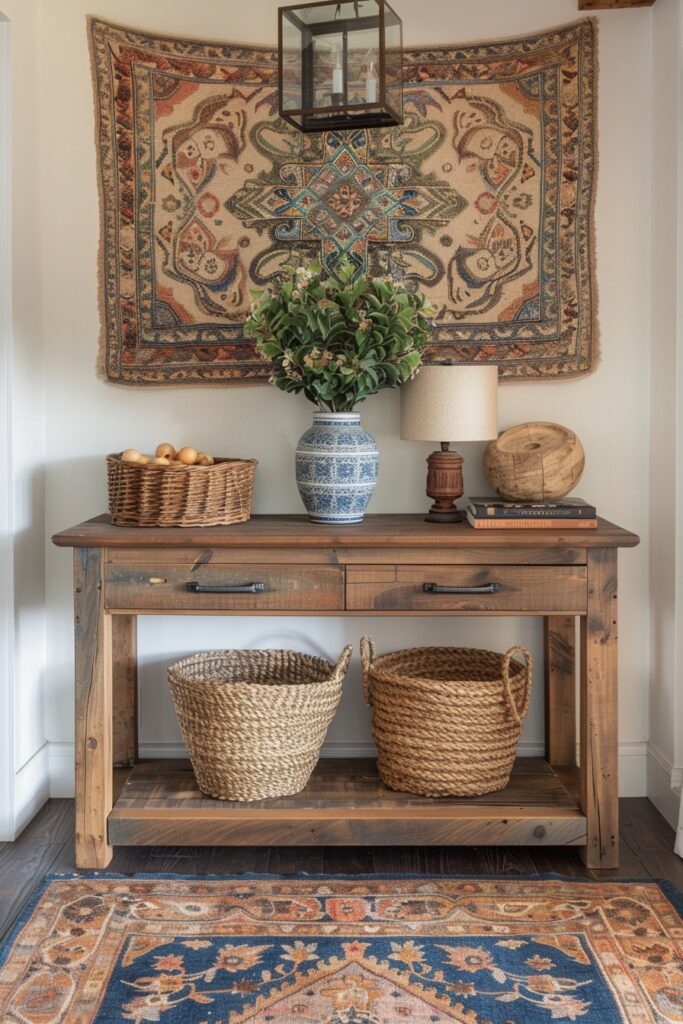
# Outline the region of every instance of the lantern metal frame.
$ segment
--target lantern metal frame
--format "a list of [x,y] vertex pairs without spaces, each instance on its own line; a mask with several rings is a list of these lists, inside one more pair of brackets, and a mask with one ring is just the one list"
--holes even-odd
[[[280,117],[304,133],[354,129],[360,127],[384,127],[402,124],[403,71],[402,64],[403,42],[402,21],[387,0],[374,0],[378,8],[377,15],[340,19],[333,16],[328,20],[311,24],[301,21],[294,12],[308,9],[329,7],[333,9],[340,7],[340,0],[320,0],[315,2],[288,5],[278,8],[278,84]],[[377,78],[378,84],[378,100],[373,103],[348,103],[348,35],[363,28],[378,30]],[[339,105],[313,106],[313,46],[315,37],[339,33],[343,40],[342,58],[343,64],[343,100]],[[302,102],[298,108],[285,108],[283,104],[284,90],[284,72],[283,24],[286,17],[301,34],[302,43],[301,58],[301,82]],[[400,89],[401,101],[398,108],[387,101],[386,10],[391,12],[399,34],[399,65],[401,69],[400,79],[393,88]]]

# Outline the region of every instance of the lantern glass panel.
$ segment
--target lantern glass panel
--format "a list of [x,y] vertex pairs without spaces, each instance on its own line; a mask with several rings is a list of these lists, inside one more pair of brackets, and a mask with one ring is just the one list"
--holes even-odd
[[317,109],[342,105],[344,101],[344,90],[345,78],[343,65],[344,39],[342,32],[313,35],[311,43],[312,51],[312,94],[305,105]]
[[282,71],[281,94],[281,103],[283,110],[296,110],[301,109],[303,100],[301,70],[301,34],[299,29],[290,19],[285,17],[282,21],[281,48]]
[[[280,9],[280,73],[281,115],[304,131],[389,125],[400,122],[402,85],[401,22],[390,8],[387,20],[385,0],[325,0],[321,2]],[[388,44],[390,65],[388,81],[385,65],[385,48]]]
[[380,62],[379,39],[379,26],[375,29],[361,29],[348,33],[348,66],[347,102],[351,105],[370,103],[377,106],[380,98],[379,71]]
[[403,118],[403,69],[402,46],[402,24],[400,19],[389,5],[385,3],[385,105],[395,114],[399,123]]

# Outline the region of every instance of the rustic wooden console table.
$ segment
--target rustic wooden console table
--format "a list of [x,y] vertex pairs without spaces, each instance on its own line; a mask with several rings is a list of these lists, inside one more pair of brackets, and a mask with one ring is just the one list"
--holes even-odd
[[[76,862],[79,868],[106,868],[114,845],[224,845],[537,844],[578,846],[589,868],[618,866],[617,709],[617,548],[636,546],[638,537],[603,520],[596,531],[476,531],[466,525],[437,526],[412,515],[373,515],[357,526],[313,526],[302,516],[257,516],[242,525],[206,529],[116,528],[105,515],[54,536],[55,544],[74,548],[76,665]],[[171,614],[404,616],[439,615],[540,615],[545,621],[546,759],[519,759],[508,789],[482,799],[425,799],[384,789],[372,761],[321,761],[307,789],[296,797],[245,804],[215,801],[201,796],[187,762],[137,762],[137,615]],[[575,619],[580,616],[580,769],[575,757]],[[114,784],[113,764],[130,766],[123,779]]]

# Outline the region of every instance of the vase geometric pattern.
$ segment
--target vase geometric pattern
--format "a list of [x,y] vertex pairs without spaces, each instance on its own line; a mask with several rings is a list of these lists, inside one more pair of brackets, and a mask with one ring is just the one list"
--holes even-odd
[[370,434],[361,427],[359,413],[314,413],[312,426],[302,435],[296,450],[296,478],[298,489],[312,522],[339,524],[361,522],[373,493],[377,481],[379,453],[376,443]]

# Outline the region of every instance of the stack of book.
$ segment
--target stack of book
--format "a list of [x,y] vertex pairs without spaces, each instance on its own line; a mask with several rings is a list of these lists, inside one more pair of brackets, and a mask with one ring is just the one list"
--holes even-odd
[[590,529],[597,528],[597,515],[596,508],[579,498],[568,498],[551,501],[532,502],[510,501],[495,497],[473,497],[468,499],[465,511],[470,525],[476,529]]

